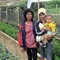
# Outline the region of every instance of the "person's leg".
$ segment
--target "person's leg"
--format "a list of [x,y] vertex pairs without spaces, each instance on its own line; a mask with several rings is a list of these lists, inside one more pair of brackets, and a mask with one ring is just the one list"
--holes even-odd
[[31,48],[27,48],[27,50],[28,60],[32,60],[32,55]]
[[40,60],[44,60],[45,54],[45,48],[41,46],[39,46],[40,53],[41,57]]
[[32,48],[32,52],[33,60],[37,60],[37,48]]
[[47,60],[52,60],[52,49],[53,45],[51,41],[51,43],[48,42],[46,48],[46,56]]

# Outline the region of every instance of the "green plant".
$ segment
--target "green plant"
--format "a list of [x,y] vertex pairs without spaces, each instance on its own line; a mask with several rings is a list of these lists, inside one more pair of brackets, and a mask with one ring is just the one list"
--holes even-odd
[[55,60],[59,60],[60,58],[60,45],[59,41],[55,40],[57,39],[55,37],[53,40],[53,59]]
[[19,60],[19,58],[13,55],[1,42],[0,44],[0,60]]
[[17,40],[18,34],[18,28],[16,26],[12,26],[9,24],[3,23],[5,22],[0,22],[0,30],[1,30],[12,37]]

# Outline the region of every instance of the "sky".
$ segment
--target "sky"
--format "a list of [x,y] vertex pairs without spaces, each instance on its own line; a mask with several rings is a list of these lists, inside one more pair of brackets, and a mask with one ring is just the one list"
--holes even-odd
[[[30,7],[33,1],[34,2],[38,2],[38,0],[28,0],[27,4],[27,8],[31,8]],[[39,0],[39,2],[48,1],[52,1],[50,0]]]

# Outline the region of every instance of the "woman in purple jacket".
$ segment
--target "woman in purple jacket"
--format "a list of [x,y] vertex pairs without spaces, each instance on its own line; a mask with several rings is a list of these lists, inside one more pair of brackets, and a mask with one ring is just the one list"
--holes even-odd
[[27,8],[24,12],[24,17],[25,19],[23,23],[22,24],[21,23],[19,27],[18,40],[19,46],[20,46],[22,51],[26,50],[27,52],[28,60],[32,60],[33,57],[33,60],[37,60],[37,45],[35,37],[36,37],[35,28],[35,21],[33,21],[34,14],[33,14],[32,10],[28,8],[28,10]]

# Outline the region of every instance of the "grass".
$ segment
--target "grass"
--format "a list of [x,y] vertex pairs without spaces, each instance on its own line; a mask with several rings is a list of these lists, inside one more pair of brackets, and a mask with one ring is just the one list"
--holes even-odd
[[4,32],[10,36],[17,40],[18,34],[18,28],[16,26],[12,26],[9,24],[4,23],[6,22],[0,22],[0,30]]

